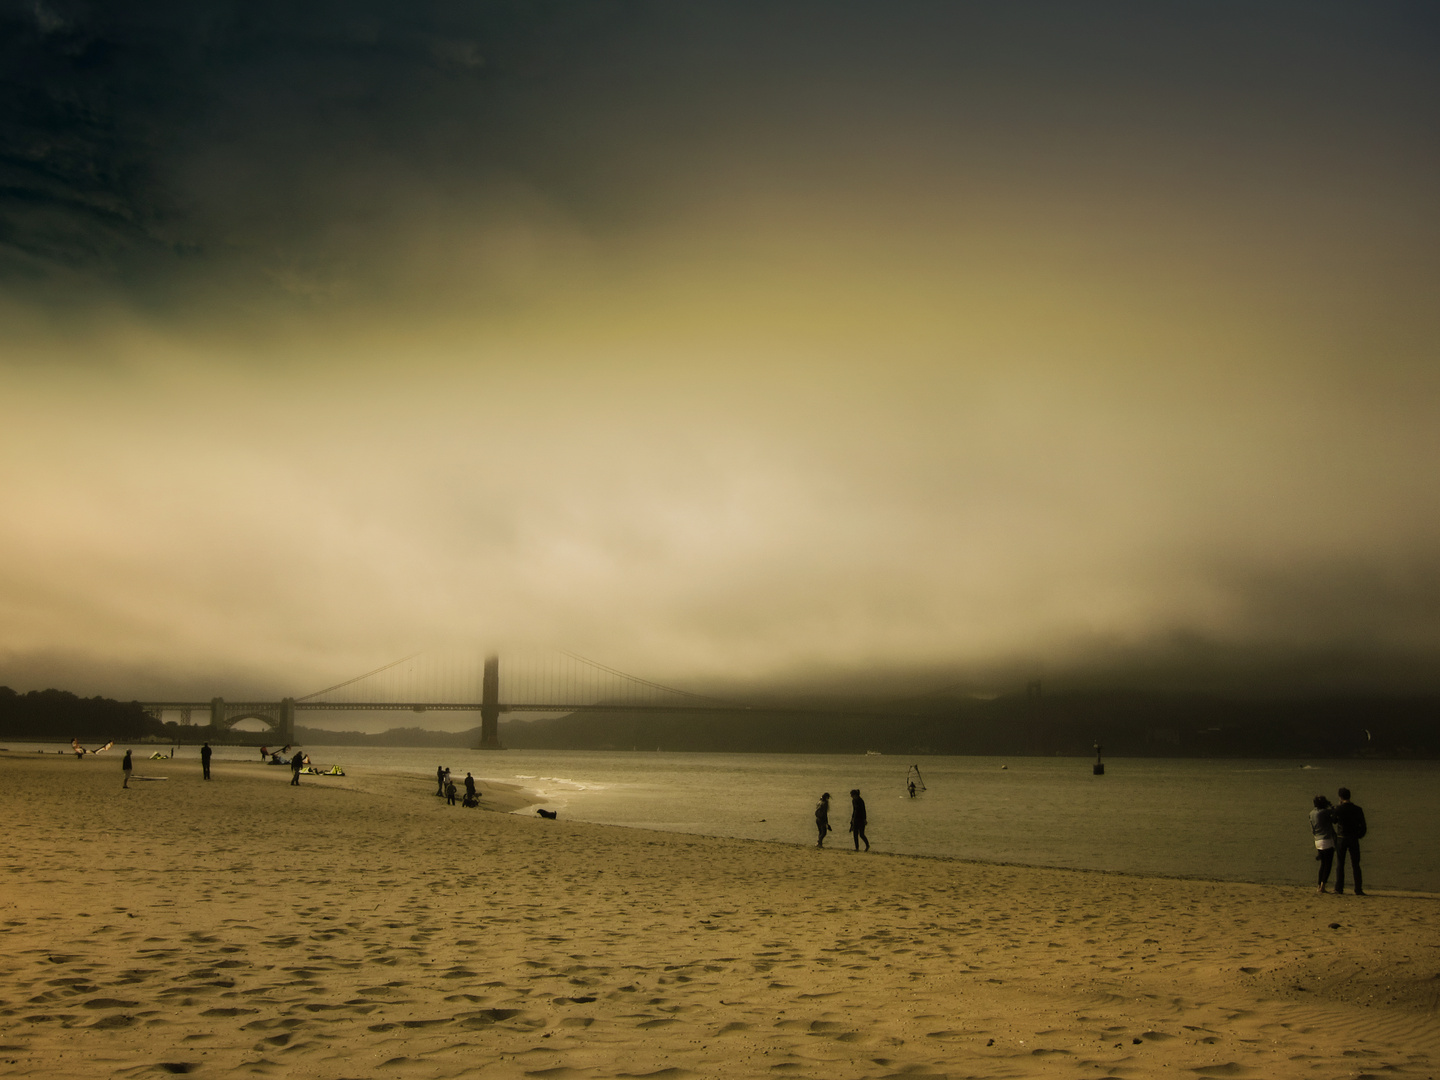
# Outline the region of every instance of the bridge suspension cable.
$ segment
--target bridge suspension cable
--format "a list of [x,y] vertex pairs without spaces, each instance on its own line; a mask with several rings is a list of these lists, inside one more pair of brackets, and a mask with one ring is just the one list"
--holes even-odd
[[[688,691],[631,674],[572,652],[562,650],[543,654],[509,654],[498,666],[498,686],[489,699],[503,709],[535,711],[562,711],[591,708],[695,709],[699,708],[746,709],[751,706]],[[297,704],[308,708],[375,707],[452,708],[479,707],[486,698],[483,655],[477,650],[450,649],[416,652],[295,700]]]
[[327,688],[296,698],[297,703],[310,700],[354,684],[400,665],[421,655],[421,652],[416,652],[363,674],[355,676]]
[[562,649],[561,654],[617,677],[663,692],[677,695],[690,699],[727,707],[750,708],[745,705],[724,699],[709,697],[669,686],[623,672],[604,664]]

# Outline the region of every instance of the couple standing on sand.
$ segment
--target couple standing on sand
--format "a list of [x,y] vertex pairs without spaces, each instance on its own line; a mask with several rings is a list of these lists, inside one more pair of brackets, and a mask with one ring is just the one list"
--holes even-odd
[[[852,801],[852,816],[850,822],[849,831],[853,834],[855,849],[859,850],[860,842],[864,840],[866,852],[870,849],[868,838],[865,834],[867,819],[866,807],[858,789],[852,789],[850,793]],[[815,819],[818,832],[817,847],[822,847],[827,834],[831,829],[828,820],[830,794],[827,792],[822,794],[815,811]]]
[[1367,833],[1364,811],[1350,800],[1350,790],[1342,786],[1337,793],[1341,803],[1333,806],[1323,794],[1314,797],[1310,820],[1320,868],[1318,874],[1318,892],[1325,893],[1333,860],[1338,852],[1335,894],[1343,894],[1345,890],[1346,858],[1348,852],[1353,870],[1354,895],[1365,896],[1362,883],[1360,841]]

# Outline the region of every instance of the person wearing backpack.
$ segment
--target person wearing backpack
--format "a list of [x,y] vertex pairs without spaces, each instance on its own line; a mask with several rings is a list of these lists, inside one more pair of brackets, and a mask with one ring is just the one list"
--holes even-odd
[[1336,839],[1336,894],[1343,894],[1345,890],[1346,856],[1349,855],[1353,871],[1354,885],[1353,894],[1359,896],[1364,895],[1361,872],[1361,853],[1359,842],[1366,834],[1367,829],[1365,816],[1361,807],[1350,801],[1350,790],[1342,786],[1338,791],[1340,803],[1332,809],[1332,821]]

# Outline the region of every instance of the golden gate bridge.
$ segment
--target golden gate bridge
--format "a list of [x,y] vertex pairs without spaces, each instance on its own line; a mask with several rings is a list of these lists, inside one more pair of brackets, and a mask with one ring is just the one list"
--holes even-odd
[[498,718],[508,712],[645,711],[749,711],[753,706],[697,694],[633,675],[570,652],[508,657],[502,673],[499,655],[448,650],[415,653],[312,693],[273,701],[211,699],[207,701],[161,701],[140,703],[150,715],[163,721],[167,712],[179,712],[182,724],[189,725],[196,713],[208,713],[211,730],[219,735],[250,719],[261,722],[283,743],[295,742],[295,713],[301,711],[477,711],[481,718],[480,749],[500,749]]

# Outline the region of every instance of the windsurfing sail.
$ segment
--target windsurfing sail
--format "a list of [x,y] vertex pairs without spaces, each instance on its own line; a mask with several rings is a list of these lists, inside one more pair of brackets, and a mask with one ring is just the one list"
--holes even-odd
[[926,787],[919,769],[917,765],[912,764],[907,774],[906,785],[909,796],[914,797],[919,793],[925,791]]

